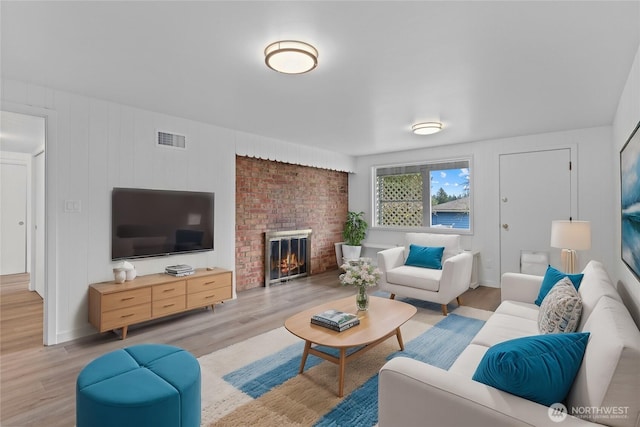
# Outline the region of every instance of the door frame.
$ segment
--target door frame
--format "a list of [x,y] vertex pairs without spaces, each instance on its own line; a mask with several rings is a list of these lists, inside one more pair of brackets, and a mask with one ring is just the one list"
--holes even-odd
[[45,118],[45,124],[45,173],[45,237],[45,279],[43,311],[43,345],[49,345],[58,344],[57,305],[58,283],[57,278],[58,272],[56,254],[57,243],[56,232],[58,228],[59,216],[58,209],[55,209],[58,191],[55,171],[56,167],[54,160],[57,155],[57,114],[55,110],[17,103],[9,102],[3,100],[0,105],[0,110]]
[[[501,226],[502,222],[500,197],[502,189],[500,187],[501,184],[500,157],[504,155],[522,154],[569,149],[571,166],[570,177],[570,216],[574,219],[579,219],[578,204],[579,200],[578,195],[578,145],[573,142],[568,144],[544,145],[534,149],[520,149],[508,150],[498,153],[496,160],[498,173],[498,196],[496,201],[498,205],[498,216],[497,227],[499,250],[498,270],[500,278],[502,275],[502,239]],[[560,219],[569,219],[567,218],[557,218]],[[549,229],[552,226],[549,223]],[[551,263],[551,256],[549,260]]]

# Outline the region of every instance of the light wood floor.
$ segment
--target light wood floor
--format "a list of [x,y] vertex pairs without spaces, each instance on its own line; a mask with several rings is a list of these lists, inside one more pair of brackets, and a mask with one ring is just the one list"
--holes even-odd
[[8,353],[31,348],[43,346],[43,301],[37,292],[28,291],[29,274],[15,274],[11,275],[0,276],[0,354]]
[[[66,427],[75,425],[75,381],[78,374],[87,363],[102,354],[120,348],[141,343],[164,343],[184,348],[198,357],[211,352],[283,325],[285,319],[297,312],[328,300],[354,294],[354,289],[340,286],[338,279],[338,271],[334,270],[269,288],[259,288],[239,293],[238,298],[216,306],[214,311],[200,310],[129,328],[128,338],[122,342],[112,333],[98,334],[58,345],[46,347],[41,346],[42,325],[40,316],[40,338],[29,344],[13,345],[4,349],[4,328],[0,343],[3,350],[0,356],[0,424],[5,427],[45,426],[50,427],[62,426]],[[500,295],[499,289],[482,287],[470,290],[462,296],[462,304],[493,311],[499,304]],[[10,300],[17,298],[8,291],[6,298],[2,289],[2,311],[12,311]],[[29,304],[17,302],[18,311],[38,310],[38,308],[28,308]],[[32,301],[32,305],[39,305],[42,311],[42,302]],[[29,314],[19,321],[26,324]],[[20,341],[14,336],[13,341]]]

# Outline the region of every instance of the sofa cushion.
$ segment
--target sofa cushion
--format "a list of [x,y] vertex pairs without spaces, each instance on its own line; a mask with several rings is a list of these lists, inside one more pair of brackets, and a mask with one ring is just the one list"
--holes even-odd
[[485,353],[488,351],[489,347],[473,344],[469,344],[458,357],[454,363],[448,370],[451,372],[462,375],[466,378],[472,378],[472,377],[476,370]]
[[564,401],[569,390],[580,367],[588,341],[589,333],[569,333],[565,334],[557,334],[539,335],[511,340],[493,346],[486,352],[473,376],[474,380],[547,406]]
[[403,265],[387,271],[387,281],[396,285],[402,285],[436,292],[439,290],[440,282],[442,275],[442,270],[430,269],[419,267],[409,266]]
[[441,270],[442,268],[442,258],[444,250],[444,247],[427,247],[411,244],[409,250],[409,254],[404,265]]
[[532,303],[528,303],[517,301],[506,300],[501,303],[495,311],[496,313],[529,319],[537,322],[538,317],[540,308],[536,305]]
[[583,275],[582,273],[576,274],[570,274],[564,273],[558,270],[551,266],[548,266],[547,270],[543,279],[537,299],[535,300],[535,304],[539,306],[542,302],[545,296],[558,281],[565,277],[569,277],[569,278],[577,290],[579,288]]
[[595,411],[579,415],[592,421],[614,426],[635,426],[640,417],[640,349],[640,333],[625,306],[619,301],[606,297],[599,299],[582,330],[591,332],[589,343],[585,355],[585,361],[580,368],[567,399],[567,406],[570,412],[574,408],[600,408],[604,411],[616,410],[623,413],[609,419]]
[[412,244],[428,247],[445,247],[442,259],[442,263],[453,256],[454,256],[461,252],[460,243],[460,235],[446,234],[418,233],[405,233],[405,259],[409,253],[409,246]]
[[584,277],[578,290],[578,292],[582,300],[582,314],[580,324],[578,330],[582,330],[591,313],[600,299],[605,296],[613,299],[622,302],[621,298],[611,282],[607,273],[602,264],[597,261],[590,261],[583,271]]
[[538,321],[538,327],[541,334],[553,333],[574,332],[578,327],[582,310],[582,304],[580,296],[568,277],[564,277],[549,292],[545,297],[540,306]]
[[530,319],[502,314],[494,313],[486,322],[485,324],[472,340],[472,343],[489,347],[502,342],[516,338],[534,335],[539,335],[538,324],[537,319]]

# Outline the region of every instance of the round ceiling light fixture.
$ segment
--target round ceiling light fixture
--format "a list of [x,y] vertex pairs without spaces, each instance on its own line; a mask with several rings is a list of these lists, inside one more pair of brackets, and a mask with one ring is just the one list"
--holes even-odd
[[442,123],[438,122],[421,122],[414,124],[411,128],[414,134],[419,135],[428,135],[436,133],[442,131]]
[[317,67],[318,61],[318,50],[310,44],[299,41],[291,40],[283,40],[269,44],[265,49],[265,62],[268,67],[278,72],[289,74],[300,74],[308,72]]

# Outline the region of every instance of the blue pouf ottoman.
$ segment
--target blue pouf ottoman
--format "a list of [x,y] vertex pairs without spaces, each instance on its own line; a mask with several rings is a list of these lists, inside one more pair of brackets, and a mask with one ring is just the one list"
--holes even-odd
[[130,347],[108,353],[89,363],[79,374],[76,384],[76,427],[139,427],[143,426],[164,427],[199,427],[201,418],[201,384],[200,365],[195,357],[183,349],[168,345],[144,344]]

